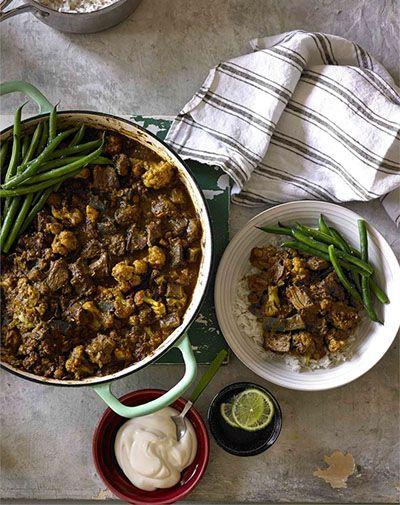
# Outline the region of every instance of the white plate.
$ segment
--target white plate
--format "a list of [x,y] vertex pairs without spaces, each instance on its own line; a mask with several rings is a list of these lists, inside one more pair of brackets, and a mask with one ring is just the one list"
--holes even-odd
[[261,377],[275,384],[292,389],[310,391],[325,390],[346,384],[358,378],[372,368],[382,357],[389,348],[395,337],[400,326],[400,266],[392,250],[381,234],[373,226],[368,226],[370,260],[376,270],[376,278],[379,284],[386,292],[391,300],[390,304],[382,306],[380,314],[385,322],[384,326],[369,321],[366,315],[357,330],[352,358],[325,369],[293,371],[280,359],[269,359],[264,356],[256,342],[244,335],[238,325],[233,310],[238,283],[249,270],[249,255],[252,247],[266,245],[271,239],[269,235],[259,230],[255,226],[274,225],[279,221],[286,223],[298,221],[307,225],[315,226],[321,213],[337,228],[351,244],[358,247],[358,229],[357,220],[361,217],[352,211],[331,203],[314,201],[300,201],[279,205],[262,212],[248,222],[229,244],[221,260],[217,273],[215,289],[215,303],[218,320],[224,336],[234,353],[244,364]]

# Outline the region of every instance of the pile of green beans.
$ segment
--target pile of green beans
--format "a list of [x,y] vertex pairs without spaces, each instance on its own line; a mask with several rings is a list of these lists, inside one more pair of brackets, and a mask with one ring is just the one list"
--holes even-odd
[[37,214],[43,207],[51,193],[57,190],[64,181],[79,174],[83,168],[90,164],[110,164],[111,160],[101,156],[104,143],[104,137],[98,140],[84,141],[85,131],[85,126],[81,125],[62,131],[58,131],[57,124],[57,107],[54,106],[48,117],[39,122],[31,135],[23,135],[21,121],[23,105],[15,112],[12,141],[3,141],[0,147],[0,168],[1,180],[0,195],[2,206],[2,219],[0,233],[0,250],[7,254],[15,244],[21,233],[25,232]]
[[382,304],[390,303],[387,296],[374,279],[374,269],[369,262],[368,253],[368,235],[365,221],[361,218],[358,222],[360,250],[352,247],[334,227],[328,226],[323,215],[320,215],[317,229],[297,223],[293,226],[285,226],[280,223],[276,226],[257,227],[263,232],[289,236],[294,240],[288,240],[282,244],[283,247],[297,250],[326,260],[330,262],[340,281],[356,304],[362,304],[371,320],[383,324],[379,319],[374,308],[372,294]]

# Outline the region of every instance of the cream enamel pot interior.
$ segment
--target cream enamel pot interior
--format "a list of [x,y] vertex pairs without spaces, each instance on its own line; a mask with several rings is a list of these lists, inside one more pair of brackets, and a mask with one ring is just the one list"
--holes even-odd
[[[83,123],[88,126],[115,131],[135,140],[157,152],[162,158],[173,163],[191,196],[194,205],[203,228],[202,249],[203,254],[198,278],[191,301],[183,318],[182,324],[150,355],[144,359],[116,373],[101,377],[91,377],[81,380],[60,380],[41,377],[18,369],[6,363],[0,363],[3,368],[23,378],[44,384],[62,386],[92,386],[109,407],[119,415],[131,418],[152,413],[174,402],[188,388],[195,378],[197,365],[188,337],[185,332],[196,316],[204,296],[210,275],[212,256],[212,238],[209,215],[204,198],[197,184],[184,163],[169,147],[152,134],[131,122],[111,115],[87,111],[62,111],[58,113],[60,127],[78,123]],[[156,361],[172,347],[177,347],[182,354],[186,368],[184,376],[179,383],[161,397],[144,405],[129,407],[123,405],[112,394],[110,388],[110,382],[133,373]],[[22,81],[13,81],[0,85],[0,95],[17,91],[21,92],[33,99],[39,106],[41,114],[30,118],[22,122],[23,131],[33,130],[35,126],[52,107],[45,97],[34,87]],[[12,137],[12,126],[0,132],[1,141]]]

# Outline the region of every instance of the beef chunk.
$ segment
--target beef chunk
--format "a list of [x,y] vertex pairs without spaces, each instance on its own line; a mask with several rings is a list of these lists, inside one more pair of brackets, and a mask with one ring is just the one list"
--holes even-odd
[[122,137],[116,134],[107,134],[104,150],[107,154],[113,155],[113,156],[118,154],[121,152],[123,144]]
[[188,254],[187,259],[189,263],[196,263],[198,260],[200,256],[201,252],[201,248],[197,247],[191,247],[189,248],[188,249]]
[[186,231],[187,233],[187,239],[190,244],[199,238],[200,228],[200,224],[198,220],[194,218],[190,218],[188,224]]
[[49,272],[48,270],[46,282],[51,292],[52,291],[56,291],[63,287],[67,282],[69,277],[69,273],[68,268],[66,263],[64,259],[59,259],[51,262]]
[[264,332],[264,348],[273,352],[280,353],[285,353],[289,352],[291,339],[290,333],[278,333]]
[[101,244],[98,240],[94,239],[90,239],[85,245],[81,253],[81,257],[84,258],[90,259],[98,257],[101,254],[102,250],[102,246]]
[[151,205],[151,210],[154,215],[158,218],[160,218],[171,215],[175,212],[176,208],[172,202],[164,195],[159,195],[158,199],[152,200]]
[[97,224],[98,231],[100,232],[101,236],[109,235],[115,233],[116,233],[117,230],[115,222],[111,219],[110,218],[106,218]]
[[126,176],[128,173],[130,166],[130,161],[127,155],[123,153],[119,154],[118,154],[113,157],[114,164],[116,168],[119,175],[122,176]]
[[115,256],[121,256],[125,254],[125,239],[123,235],[121,234],[116,234],[108,236],[106,242],[108,246],[110,254],[114,255]]
[[170,240],[170,247],[169,251],[171,259],[171,265],[174,267],[178,266],[182,263],[183,259],[183,249],[182,240],[179,238],[175,238]]
[[275,247],[271,245],[269,245],[260,248],[255,246],[250,253],[250,261],[253,266],[262,270],[268,270],[273,267],[276,262],[284,262],[288,257],[288,253],[283,250],[279,250]]
[[75,290],[78,294],[82,294],[92,292],[93,288],[93,284],[90,278],[90,273],[88,268],[86,264],[82,258],[79,258],[76,262],[69,265],[69,269],[72,274],[71,281],[70,281]]
[[118,178],[114,168],[113,167],[96,165],[93,169],[93,178],[92,187],[100,192],[107,192],[114,189],[118,189]]
[[127,251],[132,252],[143,250],[147,246],[147,241],[146,232],[137,229],[136,226],[132,226],[127,232],[126,247]]
[[342,301],[346,298],[344,290],[337,277],[336,273],[330,272],[324,279],[319,282],[315,284],[310,286],[311,293],[315,299],[320,301],[325,299],[330,300],[335,300]]
[[180,235],[185,229],[188,225],[188,220],[184,217],[175,217],[169,220],[169,224],[171,228],[174,235]]
[[178,313],[173,312],[164,317],[160,320],[160,327],[163,329],[170,329],[175,328],[179,326],[181,322],[181,319]]
[[93,262],[89,265],[89,270],[92,277],[96,277],[98,278],[105,277],[109,274],[109,270],[108,257],[107,253],[102,253],[104,254],[101,254],[100,258]]
[[127,226],[135,222],[139,219],[140,215],[140,210],[138,206],[130,205],[123,205],[116,210],[115,215],[115,221],[121,226]]
[[147,244],[149,247],[156,244],[158,239],[162,238],[162,225],[161,220],[154,220],[156,221],[152,221],[146,225],[147,237]]
[[315,304],[309,293],[308,289],[304,287],[296,286],[292,285],[286,289],[286,295],[294,307],[298,310],[313,306]]
[[328,309],[328,316],[332,322],[335,328],[342,330],[350,330],[355,327],[358,323],[359,319],[359,315],[356,309],[349,306],[342,302],[332,302]]

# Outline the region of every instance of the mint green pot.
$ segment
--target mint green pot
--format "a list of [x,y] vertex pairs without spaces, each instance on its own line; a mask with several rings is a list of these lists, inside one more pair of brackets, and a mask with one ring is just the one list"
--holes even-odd
[[[58,115],[58,123],[61,128],[72,124],[83,123],[88,126],[115,131],[136,140],[155,151],[161,156],[175,165],[192,199],[203,228],[202,248],[203,254],[198,278],[190,304],[185,313],[181,326],[174,331],[150,356],[116,373],[101,377],[91,377],[81,380],[68,380],[64,381],[42,377],[18,369],[6,363],[1,363],[2,368],[20,377],[43,384],[67,387],[91,386],[96,392],[114,412],[124,417],[131,418],[150,414],[171,404],[186,391],[195,379],[197,367],[196,360],[186,331],[195,318],[204,297],[210,275],[212,256],[212,236],[209,216],[204,197],[189,170],[179,156],[168,146],[154,135],[134,123],[118,117],[91,111],[60,111]],[[182,353],[185,369],[184,375],[180,381],[162,396],[148,403],[132,407],[124,406],[111,392],[111,382],[131,374],[153,363],[174,346]],[[52,109],[52,105],[39,90],[30,84],[22,81],[11,81],[0,84],[0,95],[16,92],[20,92],[27,96],[37,104],[40,110],[40,114],[23,121],[23,130],[29,132],[34,129],[37,123]],[[12,137],[12,126],[0,132],[0,139],[5,140]]]

